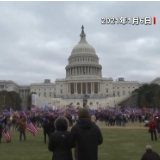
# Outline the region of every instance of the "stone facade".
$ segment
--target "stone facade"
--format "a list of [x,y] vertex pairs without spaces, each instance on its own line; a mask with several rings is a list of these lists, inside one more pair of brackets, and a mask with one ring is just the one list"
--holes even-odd
[[[68,59],[68,63],[66,67],[66,77],[62,79],[56,79],[55,83],[51,83],[50,79],[45,79],[44,83],[32,83],[27,86],[21,86],[12,81],[0,81],[0,91],[3,90],[11,91],[13,90],[19,93],[23,101],[23,107],[26,107],[27,104],[26,101],[27,96],[31,93],[35,93],[41,97],[48,101],[48,103],[53,105],[62,107],[67,105],[71,103],[76,106],[78,105],[83,106],[83,98],[84,94],[89,94],[88,103],[89,108],[97,108],[97,106],[105,107],[108,106],[113,106],[120,103],[126,99],[131,96],[132,91],[138,88],[144,84],[137,81],[125,81],[123,77],[115,81],[110,77],[106,78],[102,77],[102,67],[99,63],[99,58],[96,54],[95,50],[92,46],[87,43],[86,39],[86,35],[84,32],[84,28],[82,25],[82,30],[80,36],[80,41],[73,49]],[[160,85],[160,76],[154,80],[150,83],[156,83]]]

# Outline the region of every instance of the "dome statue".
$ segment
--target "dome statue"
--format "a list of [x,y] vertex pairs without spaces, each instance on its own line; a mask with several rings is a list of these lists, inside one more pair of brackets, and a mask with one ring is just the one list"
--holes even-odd
[[86,38],[86,34],[84,32],[84,28],[82,24],[82,30],[80,36],[81,37],[80,41],[73,49],[71,53],[71,55],[82,53],[96,54],[96,53],[93,47],[87,43]]

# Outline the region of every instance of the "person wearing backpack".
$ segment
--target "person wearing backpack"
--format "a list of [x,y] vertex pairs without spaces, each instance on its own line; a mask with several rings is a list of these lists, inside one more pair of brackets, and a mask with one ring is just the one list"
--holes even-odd
[[69,143],[70,135],[70,131],[67,131],[69,124],[68,120],[66,120],[68,119],[62,116],[61,116],[56,119],[54,125],[55,123],[56,132],[53,132],[50,136],[48,147],[48,149],[52,152],[53,152],[52,160],[73,160],[72,155],[71,148]]

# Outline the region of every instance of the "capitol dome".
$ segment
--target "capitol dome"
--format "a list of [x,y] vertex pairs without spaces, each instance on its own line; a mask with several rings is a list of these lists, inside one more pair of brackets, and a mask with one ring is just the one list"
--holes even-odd
[[86,38],[85,40],[86,35],[84,32],[84,28],[82,25],[82,30],[80,36],[81,37],[80,41],[72,50],[71,54],[68,59],[68,64],[65,69],[66,69],[66,76],[67,78],[80,77],[99,77],[99,78],[102,77],[102,72],[101,74],[102,67],[99,63],[99,59],[93,47],[87,43]]
[[71,55],[75,54],[86,53],[92,54],[96,54],[96,53],[93,47],[87,43],[86,38],[85,40],[86,34],[84,32],[84,28],[82,25],[82,31],[80,35],[81,38],[79,43],[74,47],[71,53]]

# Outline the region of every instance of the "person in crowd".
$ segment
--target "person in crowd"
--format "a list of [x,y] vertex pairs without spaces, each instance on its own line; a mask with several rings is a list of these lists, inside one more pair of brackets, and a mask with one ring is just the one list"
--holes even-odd
[[72,118],[70,114],[67,114],[67,118],[69,121],[69,126],[72,127],[73,126],[72,123]]
[[138,115],[139,123],[143,122],[142,121],[142,115],[140,114]]
[[112,121],[113,123],[112,119],[112,115],[109,115],[109,123],[112,127]]
[[12,116],[8,116],[7,119],[8,130],[11,130],[12,124],[12,118],[13,120]]
[[16,128],[16,118],[17,117],[13,116],[12,121],[12,130],[14,130],[15,132]]
[[115,115],[113,115],[112,118],[112,124],[114,127],[115,123]]
[[8,117],[4,116],[2,121],[2,125],[3,123],[6,127],[7,126],[8,129],[7,122],[7,118]]
[[62,116],[61,116],[56,119],[54,125],[55,123],[56,132],[52,133],[50,136],[50,138],[48,148],[51,152],[53,152],[52,160],[73,160],[72,155],[71,148],[69,143],[70,135],[70,131],[67,131],[69,124],[68,120],[66,120],[68,119]]
[[158,153],[153,151],[151,146],[149,145],[146,146],[146,151],[143,155],[141,159],[142,160],[160,160],[160,157]]
[[35,116],[36,123],[36,127],[38,127],[39,129],[40,125],[40,114],[38,112]]
[[16,130],[19,131],[19,119],[17,115],[16,118]]
[[76,125],[72,127],[71,132],[70,144],[72,148],[75,148],[76,152],[75,156],[76,160],[98,160],[98,145],[102,144],[103,140],[103,138],[100,130],[98,126],[94,123],[90,121],[89,116],[89,112],[87,109],[83,108],[80,108],[78,112],[79,120]]
[[26,117],[24,116],[20,116],[18,123],[19,123],[20,139],[21,142],[22,140],[22,134],[25,142],[26,140],[26,136],[25,132],[26,126]]
[[[99,126],[99,114],[96,114],[96,125]],[[104,114],[103,116],[103,117],[105,121]]]
[[154,139],[153,138],[153,133],[155,137],[156,142],[157,140],[156,130],[157,128],[157,124],[154,120],[154,118],[151,118],[151,120],[148,125],[149,127],[149,131],[151,134],[151,138],[152,142]]
[[48,117],[44,117],[43,120],[42,124],[44,137],[44,142],[46,145],[46,141],[47,135],[49,140],[49,126]]
[[31,118],[31,121],[35,127],[36,123],[36,119],[35,115],[31,115],[30,120]]
[[76,115],[72,114],[72,127],[74,125],[75,121],[75,116]]
[[50,116],[48,125],[49,129],[48,127],[49,131],[49,136],[54,132],[55,132],[54,119],[55,118],[51,117]]

